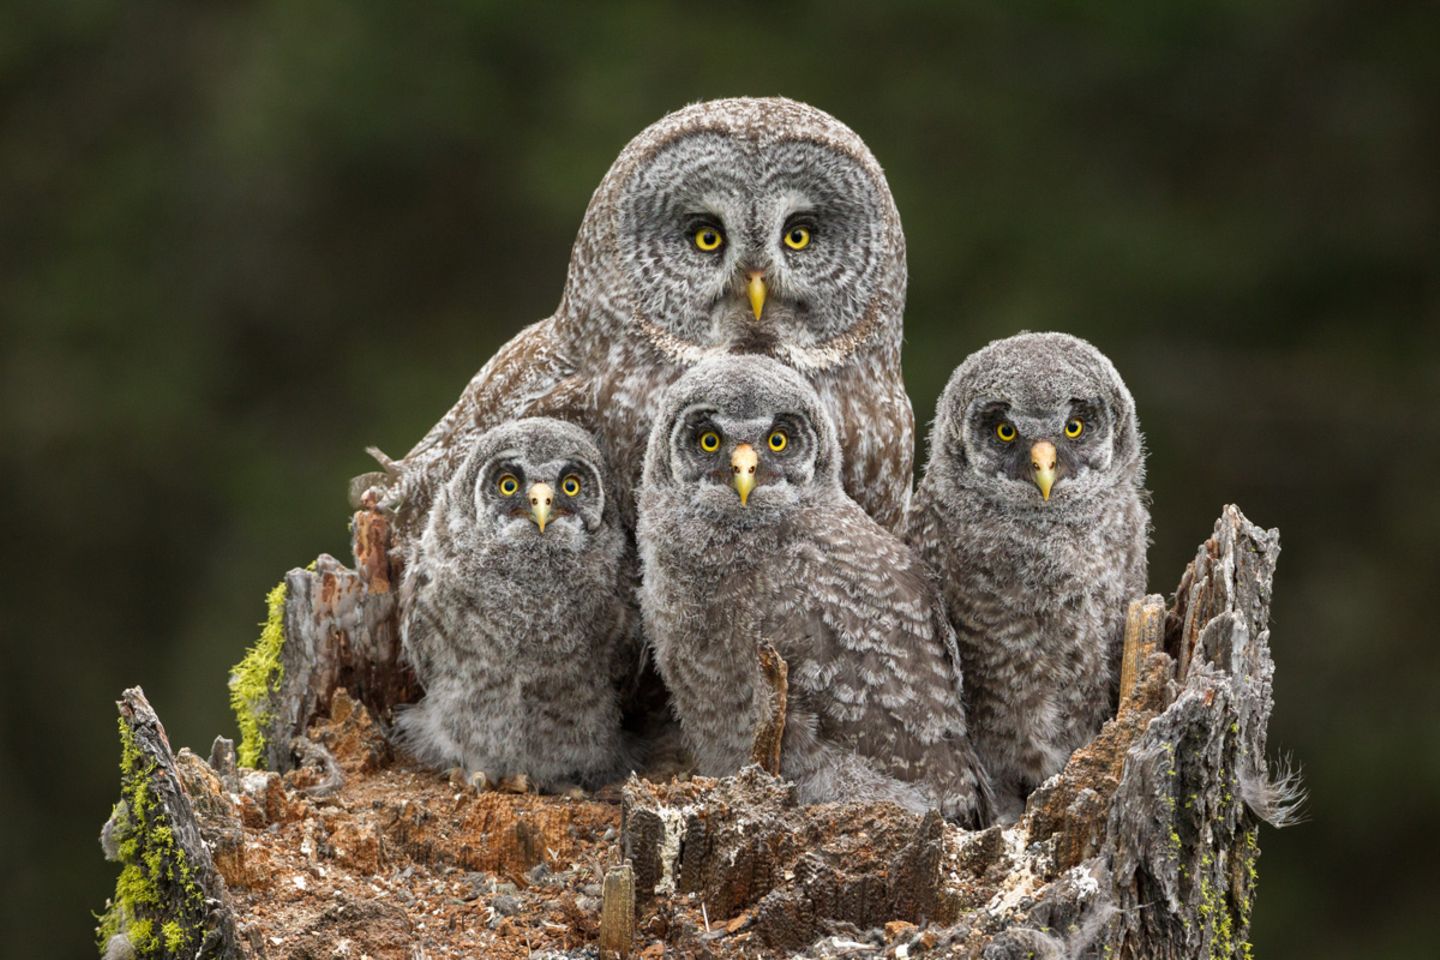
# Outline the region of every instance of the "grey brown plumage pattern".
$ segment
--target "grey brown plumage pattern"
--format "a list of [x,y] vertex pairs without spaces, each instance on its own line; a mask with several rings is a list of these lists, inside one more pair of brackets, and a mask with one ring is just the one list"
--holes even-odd
[[[391,463],[379,494],[397,517],[402,538],[419,528],[434,492],[454,473],[476,435],[512,417],[544,415],[570,420],[592,430],[615,471],[615,494],[628,527],[633,523],[633,497],[657,400],[663,388],[697,360],[712,353],[751,352],[774,356],[799,371],[812,383],[838,424],[847,461],[841,467],[846,488],[880,523],[897,530],[910,494],[914,419],[901,379],[900,350],[906,271],[903,232],[884,174],[858,135],[821,110],[781,98],[739,98],[693,104],[660,119],[625,147],[593,195],[576,238],[561,303],[552,316],[521,331],[479,371],[454,406],[404,458]],[[754,317],[746,277],[758,270],[768,287],[761,316]],[[699,250],[694,235],[703,223],[719,228],[724,242],[714,251]],[[797,251],[783,239],[796,224],[808,228],[808,242]]]
[[401,740],[417,757],[439,769],[460,766],[494,780],[523,773],[544,788],[603,783],[629,769],[621,732],[616,683],[630,666],[623,661],[635,624],[621,560],[627,546],[601,455],[589,436],[573,425],[550,419],[522,419],[485,432],[438,496],[401,585],[403,647],[426,691],[423,699],[397,717]]
[[[782,751],[782,775],[796,781],[801,801],[890,800],[916,810],[938,806],[951,818],[978,824],[988,817],[988,788],[967,739],[958,660],[941,599],[927,570],[907,546],[871,519],[841,488],[838,438],[821,399],[801,377],[774,361],[754,356],[704,360],[668,390],[651,437],[640,499],[638,535],[643,562],[642,610],[647,636],[700,773],[728,775],[748,761],[756,725],[770,703],[758,670],[755,645],[762,639],[774,644],[789,665],[789,709]],[[734,472],[755,450],[755,485],[743,505]],[[779,453],[769,444],[777,431],[786,435]]]
[[[1088,741],[1115,709],[1126,603],[1144,593],[1149,520],[1143,481],[1143,445],[1132,397],[1110,361],[1087,342],[1064,334],[1023,334],[993,343],[969,357],[953,374],[939,401],[925,472],[912,504],[907,535],[938,575],[962,656],[972,740],[993,781],[1001,817],[1013,820],[1032,788],[1059,770],[1074,749]],[[1042,497],[1031,453],[1037,442],[1053,445],[1056,478],[1048,501]],[[1082,422],[1078,437],[1066,435],[1076,418]]]

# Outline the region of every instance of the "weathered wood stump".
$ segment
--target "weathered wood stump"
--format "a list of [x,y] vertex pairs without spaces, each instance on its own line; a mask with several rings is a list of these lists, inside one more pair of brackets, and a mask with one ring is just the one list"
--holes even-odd
[[[396,572],[385,557],[383,517],[362,510],[356,521],[357,573],[324,556],[311,571],[292,571],[275,606],[268,667],[257,657],[237,686],[264,743],[240,752],[271,771],[238,768],[227,741],[218,741],[209,763],[184,750],[176,758],[141,692],[128,690],[121,704],[125,791],[106,830],[106,850],[125,866],[100,932],[109,956],[303,957],[339,936],[353,937],[375,956],[402,956],[419,942],[442,955],[529,956],[532,949],[600,948],[608,955],[657,956],[661,947],[680,956],[876,956],[902,945],[911,956],[1152,958],[1247,957],[1260,822],[1287,823],[1298,792],[1290,778],[1269,776],[1265,737],[1272,702],[1268,615],[1279,534],[1260,530],[1228,506],[1184,575],[1170,605],[1155,596],[1135,600],[1129,612],[1118,715],[1031,797],[1016,825],[970,832],[887,805],[795,805],[791,786],[774,776],[784,719],[785,663],[776,656],[764,668],[777,709],[758,733],[754,765],[732,777],[653,783],[634,775],[621,787],[618,817],[603,797],[583,801],[494,792],[398,765],[384,741],[384,716],[417,692],[399,657],[394,613]],[[438,930],[377,899],[415,874],[437,889],[459,870],[493,877],[469,913],[469,898],[451,896],[450,919]],[[316,884],[338,883],[327,909],[277,911],[260,939],[251,916],[236,922],[240,892],[250,913],[297,894],[277,881],[275,863],[303,863]],[[516,903],[559,882],[548,919],[524,921]]]
[[313,720],[329,713],[332,692],[342,688],[383,718],[394,705],[411,702],[419,696],[419,686],[411,670],[403,663],[397,617],[398,570],[390,555],[388,520],[370,504],[352,518],[352,543],[357,569],[349,569],[326,553],[307,569],[292,569],[272,595],[269,631],[278,629],[283,640],[278,649],[267,649],[265,639],[231,674],[232,698],[245,738],[240,747],[241,759],[281,773],[295,764],[291,741],[304,734]]
[[117,702],[120,718],[122,793],[102,831],[101,840],[107,859],[122,864],[115,895],[107,904],[96,933],[102,953],[109,960],[135,955],[162,958],[217,958],[237,956],[235,923],[223,880],[216,869],[189,798],[181,781],[165,730],[140,688],[131,688]]

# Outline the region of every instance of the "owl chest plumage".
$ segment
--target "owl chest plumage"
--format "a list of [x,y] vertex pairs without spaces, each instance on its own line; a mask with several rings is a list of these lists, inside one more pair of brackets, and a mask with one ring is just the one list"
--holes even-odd
[[977,748],[999,783],[1019,781],[1029,788],[1060,767],[1073,749],[1086,741],[1112,712],[1125,602],[1143,589],[1143,561],[1136,570],[1135,529],[1145,530],[1137,500],[1122,493],[1111,503],[1102,504],[1079,521],[1047,523],[1004,515],[981,504],[944,512],[930,506],[930,521],[939,531],[925,539],[946,555],[938,558],[948,612],[954,624],[965,674],[967,706]]
[[427,635],[420,654],[428,673],[466,677],[472,691],[490,691],[513,702],[525,695],[527,686],[558,686],[589,679],[595,660],[611,657],[625,607],[615,588],[615,564],[619,551],[618,536],[602,530],[593,549],[573,553],[494,545],[433,562],[424,572],[432,586],[416,592],[417,615],[439,614],[443,628]]
[[666,536],[647,536],[644,525],[658,516],[642,516],[642,543],[646,543],[644,601],[646,633],[701,773],[724,776],[748,762],[756,725],[768,706],[768,691],[761,685],[756,644],[796,633],[785,625],[800,614],[796,596],[782,596],[765,568],[783,560],[783,548],[773,531],[733,531],[695,519]]

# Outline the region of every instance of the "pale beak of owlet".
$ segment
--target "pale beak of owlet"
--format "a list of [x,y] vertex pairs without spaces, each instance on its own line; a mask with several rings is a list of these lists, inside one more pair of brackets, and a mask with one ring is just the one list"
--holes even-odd
[[754,317],[757,321],[761,318],[767,293],[767,288],[762,270],[752,270],[747,273],[747,294]]
[[1055,446],[1048,441],[1038,441],[1032,446],[1031,453],[1033,479],[1042,494],[1043,499],[1048,501],[1055,479],[1057,455]]
[[553,502],[553,489],[546,483],[536,483],[530,487],[528,494],[532,517],[543,534],[550,515]]
[[739,495],[743,506],[748,505],[748,497],[755,485],[758,454],[750,444],[742,443],[736,447],[732,455],[733,484]]

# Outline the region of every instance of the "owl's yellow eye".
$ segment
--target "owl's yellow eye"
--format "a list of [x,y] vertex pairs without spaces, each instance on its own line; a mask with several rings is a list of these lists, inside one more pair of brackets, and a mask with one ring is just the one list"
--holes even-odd
[[792,250],[801,250],[808,246],[811,239],[811,234],[808,228],[801,226],[796,226],[789,229],[784,236],[784,244]]
[[711,252],[719,249],[724,243],[723,233],[717,228],[709,226],[699,228],[693,238],[696,247],[702,251]]
[[788,444],[788,436],[784,431],[776,430],[771,433],[767,440],[767,444],[770,450],[777,453],[785,450]]
[[1065,430],[1065,435],[1069,438],[1073,439],[1077,438],[1083,433],[1084,427],[1084,422],[1079,418],[1072,418],[1066,423]]
[[1003,442],[1008,443],[1014,441],[1017,435],[1016,428],[1009,421],[1001,421],[996,428],[996,436]]
[[510,474],[505,474],[500,479],[498,483],[499,492],[504,496],[512,496],[519,490],[519,482],[517,478]]
[[700,436],[699,443],[702,450],[706,452],[712,453],[718,450],[721,442],[718,434],[713,431],[707,431]]
[[567,496],[574,497],[580,493],[582,485],[578,476],[572,474],[565,477],[561,485],[562,492]]

